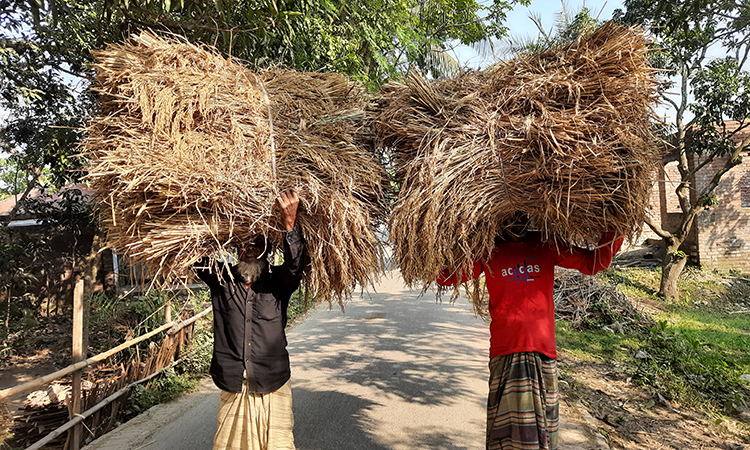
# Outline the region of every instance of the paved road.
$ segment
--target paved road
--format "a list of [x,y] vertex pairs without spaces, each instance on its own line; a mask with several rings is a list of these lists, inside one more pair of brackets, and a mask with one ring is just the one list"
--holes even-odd
[[467,304],[436,303],[434,295],[406,291],[399,279],[385,279],[378,291],[350,303],[343,314],[339,311],[319,312],[296,328],[290,339],[290,352],[293,356],[293,372],[295,412],[295,436],[299,450],[370,449],[481,449],[484,435],[485,408],[488,371],[486,357],[489,336],[486,324],[472,314]]
[[[483,449],[488,368],[487,363],[488,332],[486,323],[474,316],[467,301],[436,303],[434,296],[406,290],[396,274],[384,279],[374,292],[365,293],[349,302],[345,310],[320,308],[288,333],[292,372],[296,443],[298,450],[344,450]],[[210,450],[218,408],[218,393],[208,380],[199,391],[167,405],[159,405],[87,446],[86,450],[146,449],[151,450]],[[584,422],[565,423],[563,438],[576,450],[605,448]]]

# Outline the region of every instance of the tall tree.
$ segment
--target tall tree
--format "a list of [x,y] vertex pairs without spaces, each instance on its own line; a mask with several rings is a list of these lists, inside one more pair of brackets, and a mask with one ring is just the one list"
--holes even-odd
[[[74,169],[77,161],[70,159],[79,138],[79,129],[90,107],[89,99],[85,94],[77,93],[73,79],[65,79],[66,75],[82,75],[84,59],[74,56],[75,51],[68,41],[56,41],[55,34],[48,31],[54,28],[55,22],[52,18],[43,18],[40,6],[36,1],[0,0],[0,109],[8,116],[0,126],[0,154],[6,157],[5,165],[13,170],[15,181],[22,178],[24,189],[22,199],[37,185],[44,172],[53,184],[61,185],[75,177]],[[15,215],[16,209],[9,215],[10,220]]]
[[[741,161],[741,153],[748,149],[750,137],[743,140],[736,138],[750,126],[750,74],[744,69],[750,50],[750,5],[745,1],[723,0],[718,1],[636,0],[625,0],[626,13],[621,17],[624,22],[646,26],[655,37],[653,60],[656,66],[664,68],[662,98],[672,109],[675,118],[665,131],[672,146],[670,152],[678,167],[680,178],[675,190],[681,210],[681,221],[674,231],[665,230],[656,218],[650,216],[646,222],[663,241],[667,250],[663,265],[660,294],[668,298],[677,298],[677,281],[687,261],[687,255],[679,250],[692,228],[698,215],[715,202],[714,192],[723,176]],[[706,186],[696,186],[694,176],[698,171],[716,167]],[[726,57],[710,58],[709,51],[722,47],[726,52]],[[677,99],[667,94],[676,85],[680,91]],[[726,121],[736,121],[738,126],[726,127]]]

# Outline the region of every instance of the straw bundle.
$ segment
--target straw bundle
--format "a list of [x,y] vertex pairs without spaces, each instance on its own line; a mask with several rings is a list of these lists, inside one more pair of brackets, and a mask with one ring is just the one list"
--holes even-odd
[[375,127],[380,146],[394,148],[396,172],[400,190],[389,222],[390,234],[396,258],[407,283],[423,282],[426,288],[444,268],[459,271],[492,252],[495,237],[520,220],[534,224],[547,239],[556,239],[562,246],[595,241],[607,229],[634,238],[641,231],[654,171],[659,159],[651,129],[656,91],[654,72],[647,59],[648,41],[639,30],[608,24],[565,47],[500,63],[488,72],[464,74],[453,80],[429,83],[414,75],[404,83],[387,84],[378,100]]
[[101,96],[101,115],[91,122],[84,145],[90,163],[89,178],[111,244],[137,263],[145,263],[154,279],[166,283],[186,274],[200,257],[229,253],[235,244],[262,233],[278,249],[283,239],[283,226],[275,202],[282,190],[295,187],[301,198],[298,222],[303,231],[312,265],[307,270],[308,285],[320,299],[346,298],[357,285],[367,285],[382,267],[382,249],[374,231],[382,216],[384,170],[373,153],[371,134],[363,122],[366,101],[362,89],[341,75],[272,70],[255,73],[215,52],[175,39],[166,39],[144,32],[127,44],[111,46],[97,54],[97,88]]
[[556,267],[554,292],[555,314],[556,318],[568,321],[573,329],[580,330],[599,328],[603,326],[614,325],[614,329],[624,328],[629,329],[641,329],[645,331],[648,327],[653,326],[654,322],[644,310],[631,302],[630,298],[621,292],[614,286],[604,284],[596,277],[586,276],[575,270]]

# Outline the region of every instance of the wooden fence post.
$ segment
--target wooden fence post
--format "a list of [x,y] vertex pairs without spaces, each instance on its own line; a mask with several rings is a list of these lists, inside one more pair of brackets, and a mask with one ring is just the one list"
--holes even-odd
[[[76,276],[76,281],[73,298],[73,321],[72,344],[72,362],[73,364],[86,359],[86,349],[83,348],[84,338],[84,281],[82,274],[78,273]],[[82,412],[82,403],[83,403],[81,386],[82,374],[82,369],[78,369],[73,374],[70,415],[71,419]],[[70,447],[71,450],[79,450],[81,442],[81,425],[78,424],[72,428],[72,433],[69,437]]]
[[167,299],[164,306],[165,306],[165,323],[168,323],[172,321],[172,304],[171,299]]

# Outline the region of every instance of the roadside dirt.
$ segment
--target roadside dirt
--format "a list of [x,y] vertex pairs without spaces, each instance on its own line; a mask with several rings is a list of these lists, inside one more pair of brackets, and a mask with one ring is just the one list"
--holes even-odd
[[685,449],[708,450],[733,450],[750,449],[750,445],[736,437],[743,422],[722,420],[719,424],[716,419],[702,413],[675,405],[631,382],[630,378],[623,367],[581,361],[563,350],[560,354],[561,384],[561,397],[569,401],[578,401],[589,412],[601,434],[605,436],[612,450],[636,450]]
[[[71,339],[72,327],[68,320],[61,318],[40,318],[36,327],[10,333],[7,340],[2,343],[5,351],[0,354],[0,389],[6,389],[32,380],[56,371],[70,364],[71,358]],[[7,398],[2,409],[4,417],[14,412],[21,406],[22,402],[29,393],[40,388],[34,388]]]

